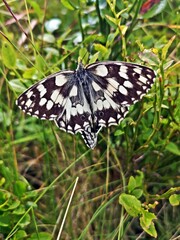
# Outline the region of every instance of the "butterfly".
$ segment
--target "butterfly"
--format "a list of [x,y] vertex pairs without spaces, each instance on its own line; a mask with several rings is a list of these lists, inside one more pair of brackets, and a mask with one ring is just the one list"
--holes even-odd
[[53,120],[59,128],[69,133],[75,134],[79,132],[83,138],[87,146],[92,149],[96,146],[98,133],[103,127],[107,127],[119,124],[125,117],[128,112],[129,106],[140,100],[149,90],[154,82],[156,75],[152,69],[138,64],[116,61],[107,61],[103,62],[98,62],[85,66],[80,62],[75,71],[67,70],[57,72],[38,82],[22,93],[16,101],[16,103],[21,110],[30,115],[42,119]]

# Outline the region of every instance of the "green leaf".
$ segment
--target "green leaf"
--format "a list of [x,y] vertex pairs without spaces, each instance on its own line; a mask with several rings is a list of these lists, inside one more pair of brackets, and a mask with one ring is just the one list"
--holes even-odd
[[19,222],[18,223],[18,227],[19,225],[22,229],[23,228],[31,223],[31,219],[29,214],[27,214],[23,216],[23,219]]
[[25,71],[27,68],[27,66],[26,66],[24,61],[20,59],[17,59],[16,61],[16,65],[17,69],[22,70],[20,71]]
[[[44,51],[48,54],[47,55],[46,57],[53,56],[57,56],[58,58],[59,54],[59,51],[55,48],[50,47],[46,47],[45,49],[44,47]],[[43,65],[44,65],[44,64],[43,63]]]
[[117,26],[118,24],[118,23],[117,19],[112,17],[108,15],[105,15],[105,16],[107,19],[108,20]]
[[6,210],[11,210],[15,209],[20,206],[20,201],[16,199],[17,200],[15,200],[9,204],[9,208]]
[[9,69],[14,69],[16,65],[16,55],[14,50],[12,46],[13,45],[8,44],[10,43],[4,42],[2,46],[2,59],[5,66]]
[[144,173],[143,172],[138,170],[137,173],[138,173],[135,178],[136,182],[136,187],[141,187],[142,188],[144,180]]
[[154,53],[150,50],[145,49],[143,52],[141,52],[138,54],[140,59],[144,62],[146,62],[150,65],[159,65],[159,60],[156,54]]
[[38,71],[43,72],[44,72],[45,68],[45,61],[41,55],[37,55],[36,58],[36,64],[35,65],[38,70]]
[[162,13],[162,12],[166,6],[167,4],[167,0],[160,0],[160,2],[153,5],[152,8],[149,9],[143,16],[143,18],[151,18],[160,13]]
[[119,129],[115,131],[114,136],[119,136],[124,134],[124,131]]
[[30,238],[27,239],[30,240],[38,240],[36,239],[40,240],[44,240],[44,239],[48,240],[52,240],[52,235],[48,233],[43,232],[39,232],[37,235],[37,233],[33,233]]
[[143,190],[141,189],[135,189],[130,193],[133,195],[138,199],[142,196],[143,192]]
[[1,215],[0,220],[0,227],[8,227],[10,222],[11,222],[11,217],[8,213],[7,215]]
[[18,79],[12,79],[12,80],[8,82],[8,83],[11,88],[11,89],[15,90],[15,91],[20,93],[21,92],[25,91],[27,89],[22,82]]
[[92,55],[89,61],[89,64],[94,63],[97,61],[99,56],[99,52],[97,52],[93,55]]
[[169,201],[172,206],[176,206],[180,205],[180,194],[174,194],[170,196]]
[[27,233],[23,230],[20,230],[16,232],[13,237],[13,240],[20,240],[23,239],[21,240],[25,239],[26,236],[27,238]]
[[38,73],[36,68],[32,67],[30,68],[28,68],[23,74],[23,78],[28,79],[37,79],[37,77]]
[[114,42],[114,39],[118,36],[119,32],[119,31],[118,27],[114,33],[110,33],[107,38],[106,44],[107,48],[108,46],[112,46]]
[[136,182],[134,177],[132,176],[130,176],[128,184],[128,190],[130,194],[132,191],[133,190],[136,188]]
[[18,215],[23,215],[25,212],[25,207],[22,205],[21,205],[13,211],[13,214]]
[[137,217],[140,213],[141,215],[142,210],[141,203],[136,197],[129,194],[122,193],[119,198],[119,202],[126,210],[130,216]]
[[88,53],[87,48],[81,48],[79,52],[79,54],[80,60],[84,63],[82,64],[87,64],[87,63],[89,56],[89,51]]
[[180,156],[180,150],[176,144],[172,142],[169,142],[168,146],[167,144],[166,146],[166,150],[167,150],[172,153],[176,155]]
[[39,38],[39,40],[49,43],[55,43],[56,39],[55,38],[52,34],[48,33],[45,33],[45,35],[44,33],[42,37],[41,35],[37,38]]
[[169,48],[174,40],[176,36],[174,35],[163,48],[162,51],[162,60],[166,60],[167,56],[167,53]]
[[150,235],[156,238],[157,237],[157,233],[153,222],[152,221],[156,219],[157,219],[154,213],[148,212],[148,211],[143,209],[142,212],[142,216],[140,218],[140,224],[141,226],[144,230],[146,232]]
[[102,59],[107,59],[109,57],[111,50],[107,48],[101,44],[93,44],[95,49],[95,50],[100,52],[102,56]]
[[140,223],[140,224],[144,231],[155,238],[157,237],[157,231],[156,230],[153,222],[151,222],[151,224],[147,227],[142,224],[141,225],[141,220]]
[[91,42],[91,44],[95,42],[96,41],[103,43],[106,43],[106,39],[105,36],[94,34],[92,35],[90,35],[86,36],[83,42],[87,44],[90,44]]
[[25,182],[21,181],[18,180],[18,182],[17,180],[13,186],[15,196],[16,194],[18,197],[22,197],[25,193],[27,189],[27,184]]
[[69,3],[71,2],[67,0],[61,0],[61,2],[67,9],[72,10],[76,10],[76,8],[71,4],[73,3]]
[[143,209],[142,212],[142,216],[140,218],[144,225],[148,226],[146,227],[150,226],[151,222],[156,219],[157,219],[154,213],[148,212],[148,211]]
[[44,10],[42,10],[42,9],[38,3],[36,1],[28,0],[28,2],[31,6],[33,9],[34,13],[36,13],[38,17],[38,19],[41,23],[44,18]]

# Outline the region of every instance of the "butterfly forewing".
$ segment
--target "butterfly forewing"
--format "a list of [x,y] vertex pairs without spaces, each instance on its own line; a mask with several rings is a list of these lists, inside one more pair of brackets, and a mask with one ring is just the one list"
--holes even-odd
[[128,107],[142,98],[147,92],[151,87],[153,83],[155,78],[155,74],[153,70],[149,68],[136,64],[121,62],[115,62],[107,61],[109,62],[104,62],[92,64],[86,67],[93,80],[92,85],[94,89],[97,93],[101,91],[100,97],[95,99],[95,103],[97,110],[95,113],[98,119],[99,124],[103,126],[117,125],[121,120],[123,120],[128,111]]
[[119,105],[123,105],[127,106],[132,104],[142,98],[147,92],[151,87],[153,83],[155,78],[155,74],[153,70],[147,67],[136,64],[121,62],[115,62],[108,61],[110,62],[104,62],[97,64],[97,63],[89,65],[87,69],[95,75],[100,77],[96,78],[96,82],[107,94],[111,96],[114,101]]
[[27,114],[43,119],[54,120],[56,124],[59,128],[71,133],[75,133],[80,132],[84,140],[88,147],[94,148],[97,142],[97,136],[102,127],[105,127],[118,124],[126,115],[128,111],[128,107],[142,98],[152,86],[156,75],[152,69],[136,64],[120,62],[107,61],[109,62],[101,62],[89,65],[84,68],[80,62],[76,71],[61,71],[50,76],[35,84],[22,94],[17,100],[17,105]]
[[43,119],[54,120],[57,116],[62,115],[68,98],[68,95],[72,87],[72,86],[67,84],[67,82],[71,82],[71,80],[73,77],[73,72],[71,71],[63,71],[65,72],[60,72],[49,76],[48,78],[44,79],[39,82],[35,84],[27,90],[21,95],[19,97],[16,102],[20,109],[21,109],[26,113],[33,116]]

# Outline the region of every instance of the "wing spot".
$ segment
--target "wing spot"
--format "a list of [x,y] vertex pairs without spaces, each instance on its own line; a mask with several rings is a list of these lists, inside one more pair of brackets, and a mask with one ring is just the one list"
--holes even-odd
[[142,85],[143,90],[146,90],[144,91],[149,90],[146,88],[148,87],[144,85],[143,87]]
[[80,104],[78,104],[76,105],[77,111],[80,115],[81,114],[83,113],[83,106]]
[[144,83],[145,84],[146,84],[148,79],[145,77],[141,75],[140,76],[138,80]]
[[42,98],[47,92],[46,88],[44,88],[40,93],[40,98]]
[[26,103],[26,107],[29,108],[32,103],[32,101],[33,100],[29,99],[28,100]]
[[128,91],[127,90],[124,86],[120,85],[119,88],[120,93],[122,93],[124,95],[128,95]]
[[96,103],[98,110],[102,110],[103,108],[103,103],[101,99],[98,99],[97,103]]
[[152,79],[152,76],[149,74],[145,75],[150,79]]
[[121,77],[128,80],[129,79],[128,75],[124,72],[119,71],[121,72],[119,72],[120,77]]
[[71,90],[69,95],[70,97],[75,96],[77,96],[77,86],[74,85]]
[[[117,105],[113,100],[108,94],[109,93],[105,91],[104,94],[104,95],[106,99],[105,102],[107,99],[107,101],[109,105],[108,109],[109,107],[110,109],[110,106],[114,109],[116,110],[117,109]],[[104,106],[106,109],[105,105]],[[107,106],[107,103],[106,104]]]
[[36,88],[39,92],[43,91],[45,89],[46,91],[46,89],[43,84],[38,84]]
[[40,93],[40,98],[41,98],[45,95],[47,91],[43,84],[39,84],[36,88]]
[[92,81],[92,85],[95,91],[99,91],[101,89],[99,85],[94,81]]
[[133,88],[133,84],[129,81],[126,81],[123,83],[124,87],[131,88]]
[[129,103],[126,101],[121,102],[122,105],[125,105]]
[[52,100],[48,100],[47,104],[46,105],[47,110],[50,110],[53,106],[54,105]]
[[106,126],[106,124],[105,120],[101,119],[99,120],[99,124],[101,124],[105,126]]
[[74,130],[77,131],[81,129],[81,126],[79,124],[75,124]]
[[121,112],[124,113],[126,112],[126,108],[122,107],[121,108]]
[[136,68],[138,67],[134,68],[133,67],[133,71],[139,74],[143,73],[142,72],[142,69],[140,68]]
[[64,76],[66,75],[60,74],[55,77],[55,82],[56,86],[62,86],[67,82],[67,78]]
[[71,111],[72,116],[78,115],[77,114],[77,110],[74,106],[73,108],[72,106]]
[[43,106],[47,101],[47,99],[45,98],[41,98],[40,102],[39,103],[40,106]]
[[31,101],[34,101],[36,97],[34,96],[36,95],[32,95],[30,98]]
[[59,108],[61,104],[63,107],[66,102],[66,101],[63,100],[65,99],[62,94],[59,94],[56,100],[55,101],[56,105],[58,103]]
[[55,114],[51,114],[49,117],[52,119],[56,118],[58,116]]
[[108,123],[116,123],[116,119],[115,119],[112,117],[110,117],[108,121]]
[[30,99],[33,94],[33,91],[29,90],[31,91],[28,91],[26,95],[28,96],[26,97]]
[[103,117],[104,116],[104,112],[100,111],[99,113],[98,111],[99,117]]
[[51,95],[51,97],[50,97],[53,102],[56,102],[57,99],[59,94],[59,90],[57,88],[56,91],[55,89]]
[[122,116],[119,114],[117,114],[117,118],[120,119]]
[[68,130],[72,130],[72,128],[69,124],[67,127]]
[[126,73],[127,73],[128,69],[128,67],[124,65],[121,65],[119,69],[119,72]]
[[37,110],[33,113],[36,115],[39,115],[39,110]]
[[86,127],[88,125],[90,125],[88,124],[90,123],[85,121],[83,125],[83,127]]
[[103,105],[105,109],[109,109],[110,107],[110,103],[106,100],[104,100],[103,103]]
[[65,126],[65,122],[64,121],[60,121],[59,125],[64,128]]
[[110,78],[107,78],[107,79],[109,83],[109,84],[107,88],[109,89],[109,85],[111,85],[115,88],[118,88],[119,84],[116,79],[117,78],[112,78],[114,77]]
[[81,115],[80,118],[83,122],[86,118],[85,115]]
[[108,70],[106,66],[104,65],[98,65],[95,70],[95,73],[99,76],[104,77],[108,75]]

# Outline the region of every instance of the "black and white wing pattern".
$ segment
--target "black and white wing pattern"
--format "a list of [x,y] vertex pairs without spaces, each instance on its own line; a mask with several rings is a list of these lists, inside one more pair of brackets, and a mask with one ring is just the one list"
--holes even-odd
[[86,144],[90,148],[94,148],[97,143],[97,136],[102,127],[106,127],[119,124],[121,120],[123,120],[128,111],[128,107],[141,99],[148,91],[151,87],[155,79],[155,72],[150,68],[136,64],[116,61],[108,61],[91,64],[85,67],[80,63],[75,71],[61,71],[51,75],[35,84],[27,90],[17,99],[16,104],[27,114],[43,119],[53,120],[60,129],[73,134],[80,132]]

